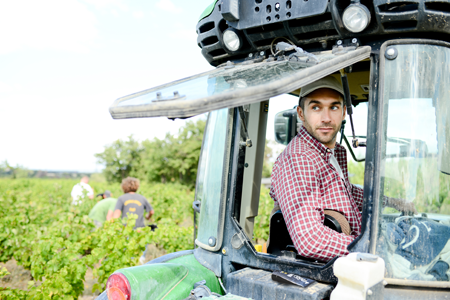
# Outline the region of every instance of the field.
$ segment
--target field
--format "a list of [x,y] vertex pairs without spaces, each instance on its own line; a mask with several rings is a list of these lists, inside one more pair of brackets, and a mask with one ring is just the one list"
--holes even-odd
[[[7,299],[87,299],[91,299],[103,290],[108,276],[117,269],[136,265],[147,243],[151,245],[146,257],[149,260],[167,253],[193,248],[193,227],[192,202],[194,198],[194,192],[185,186],[173,183],[161,184],[142,183],[138,192],[145,196],[153,206],[156,212],[150,223],[157,223],[158,229],[152,233],[148,227],[139,232],[130,229],[134,226],[123,226],[120,221],[106,222],[103,227],[96,230],[92,222],[87,215],[99,198],[93,200],[85,199],[82,205],[78,206],[71,205],[70,191],[77,180],[15,179],[0,179],[0,260],[0,266],[5,267],[11,274],[5,275],[6,270],[0,267],[0,299]],[[269,195],[269,190],[262,186],[258,216],[255,220],[254,236],[256,242],[261,244],[267,241],[269,230],[268,226],[270,212],[273,207],[273,201]],[[91,181],[90,185],[94,188],[96,194],[108,189],[117,197],[122,194],[118,184]],[[362,184],[363,165],[349,165],[353,183]]]
[[[137,265],[147,242],[151,244],[146,259],[165,253],[193,248],[192,202],[195,194],[184,186],[177,184],[142,184],[138,192],[144,195],[154,207],[155,214],[150,222],[158,224],[158,230],[151,232],[149,226],[138,232],[131,229],[135,220],[130,217],[128,226],[123,226],[120,221],[106,222],[103,227],[96,230],[92,222],[87,215],[99,198],[93,200],[85,199],[82,205],[76,206],[71,205],[70,191],[77,180],[7,179],[0,179],[0,263],[13,271],[10,275],[3,266],[0,270],[0,299],[76,299],[82,295],[94,295],[103,290],[108,276],[116,269]],[[121,195],[119,185],[91,181],[90,184],[98,194],[108,188],[116,196]]]

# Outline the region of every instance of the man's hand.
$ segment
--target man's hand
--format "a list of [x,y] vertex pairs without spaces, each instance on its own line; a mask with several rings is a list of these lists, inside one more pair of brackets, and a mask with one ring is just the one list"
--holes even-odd
[[115,219],[120,217],[121,215],[121,210],[117,209],[116,209],[113,214],[112,218]]
[[147,212],[149,213],[145,216],[147,220],[150,220],[152,215],[154,214],[154,210],[149,211],[151,212]]
[[408,202],[404,199],[395,198],[385,197],[386,201],[385,205],[389,207],[391,207],[399,211],[406,213],[412,213],[417,214],[417,210],[415,208],[414,202]]
[[109,221],[113,219],[113,211],[112,210],[108,210],[107,217],[106,215],[106,220]]

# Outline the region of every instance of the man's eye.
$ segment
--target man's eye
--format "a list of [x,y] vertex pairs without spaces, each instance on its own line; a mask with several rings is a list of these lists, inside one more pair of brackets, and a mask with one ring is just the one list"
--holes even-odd
[[311,108],[313,109],[311,110],[317,110],[315,111],[319,110],[319,107],[315,106]]
[[336,106],[334,106],[330,109],[334,110],[338,110],[340,108]]

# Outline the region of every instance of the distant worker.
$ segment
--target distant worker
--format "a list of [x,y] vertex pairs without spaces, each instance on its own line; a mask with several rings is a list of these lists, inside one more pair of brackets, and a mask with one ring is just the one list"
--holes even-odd
[[96,196],[100,196],[104,199],[100,201],[91,209],[89,214],[89,218],[93,219],[96,227],[101,227],[104,222],[108,220],[112,219],[115,207],[117,202],[117,198],[112,198],[112,193],[107,190],[103,194],[99,194]]
[[139,194],[136,194],[140,184],[138,178],[128,177],[122,180],[121,188],[125,194],[119,197],[117,201],[113,215],[113,218],[118,218],[122,215],[122,219],[127,217],[128,213],[136,214],[138,216],[134,229],[138,228],[145,227],[144,220],[144,209],[147,213],[145,217],[148,221],[154,213],[154,210],[145,197]]
[[88,184],[89,180],[88,176],[83,176],[80,181],[80,183],[77,183],[73,188],[71,193],[72,199],[72,204],[75,205],[81,204],[84,197],[88,197],[89,199],[93,199],[94,197],[94,192],[90,185]]

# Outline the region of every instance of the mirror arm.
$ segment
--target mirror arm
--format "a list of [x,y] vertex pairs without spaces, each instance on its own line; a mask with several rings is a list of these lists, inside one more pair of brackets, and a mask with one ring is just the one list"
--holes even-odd
[[[348,140],[345,135],[341,135],[341,138],[342,136],[350,152],[353,159],[357,162],[364,162],[365,160],[365,158],[361,159],[357,159]],[[359,142],[359,144],[365,143],[364,144],[366,143],[364,142]]]
[[346,122],[346,120],[343,120],[341,124],[340,134],[341,134],[339,145],[340,143],[342,146],[342,140],[344,135],[344,131]]
[[352,133],[353,138],[352,143],[353,147],[356,148],[359,146],[363,146],[363,142],[359,142],[357,138],[355,136],[352,114],[353,114],[351,98],[348,81],[347,75],[345,73],[343,69],[340,70],[342,84],[344,92],[344,102],[346,103],[347,111],[348,116],[349,116]]
[[238,109],[243,131],[244,131],[244,136],[245,142],[240,142],[240,146],[252,147],[252,142],[250,138],[249,137],[246,122],[244,111],[242,106],[239,106]]

